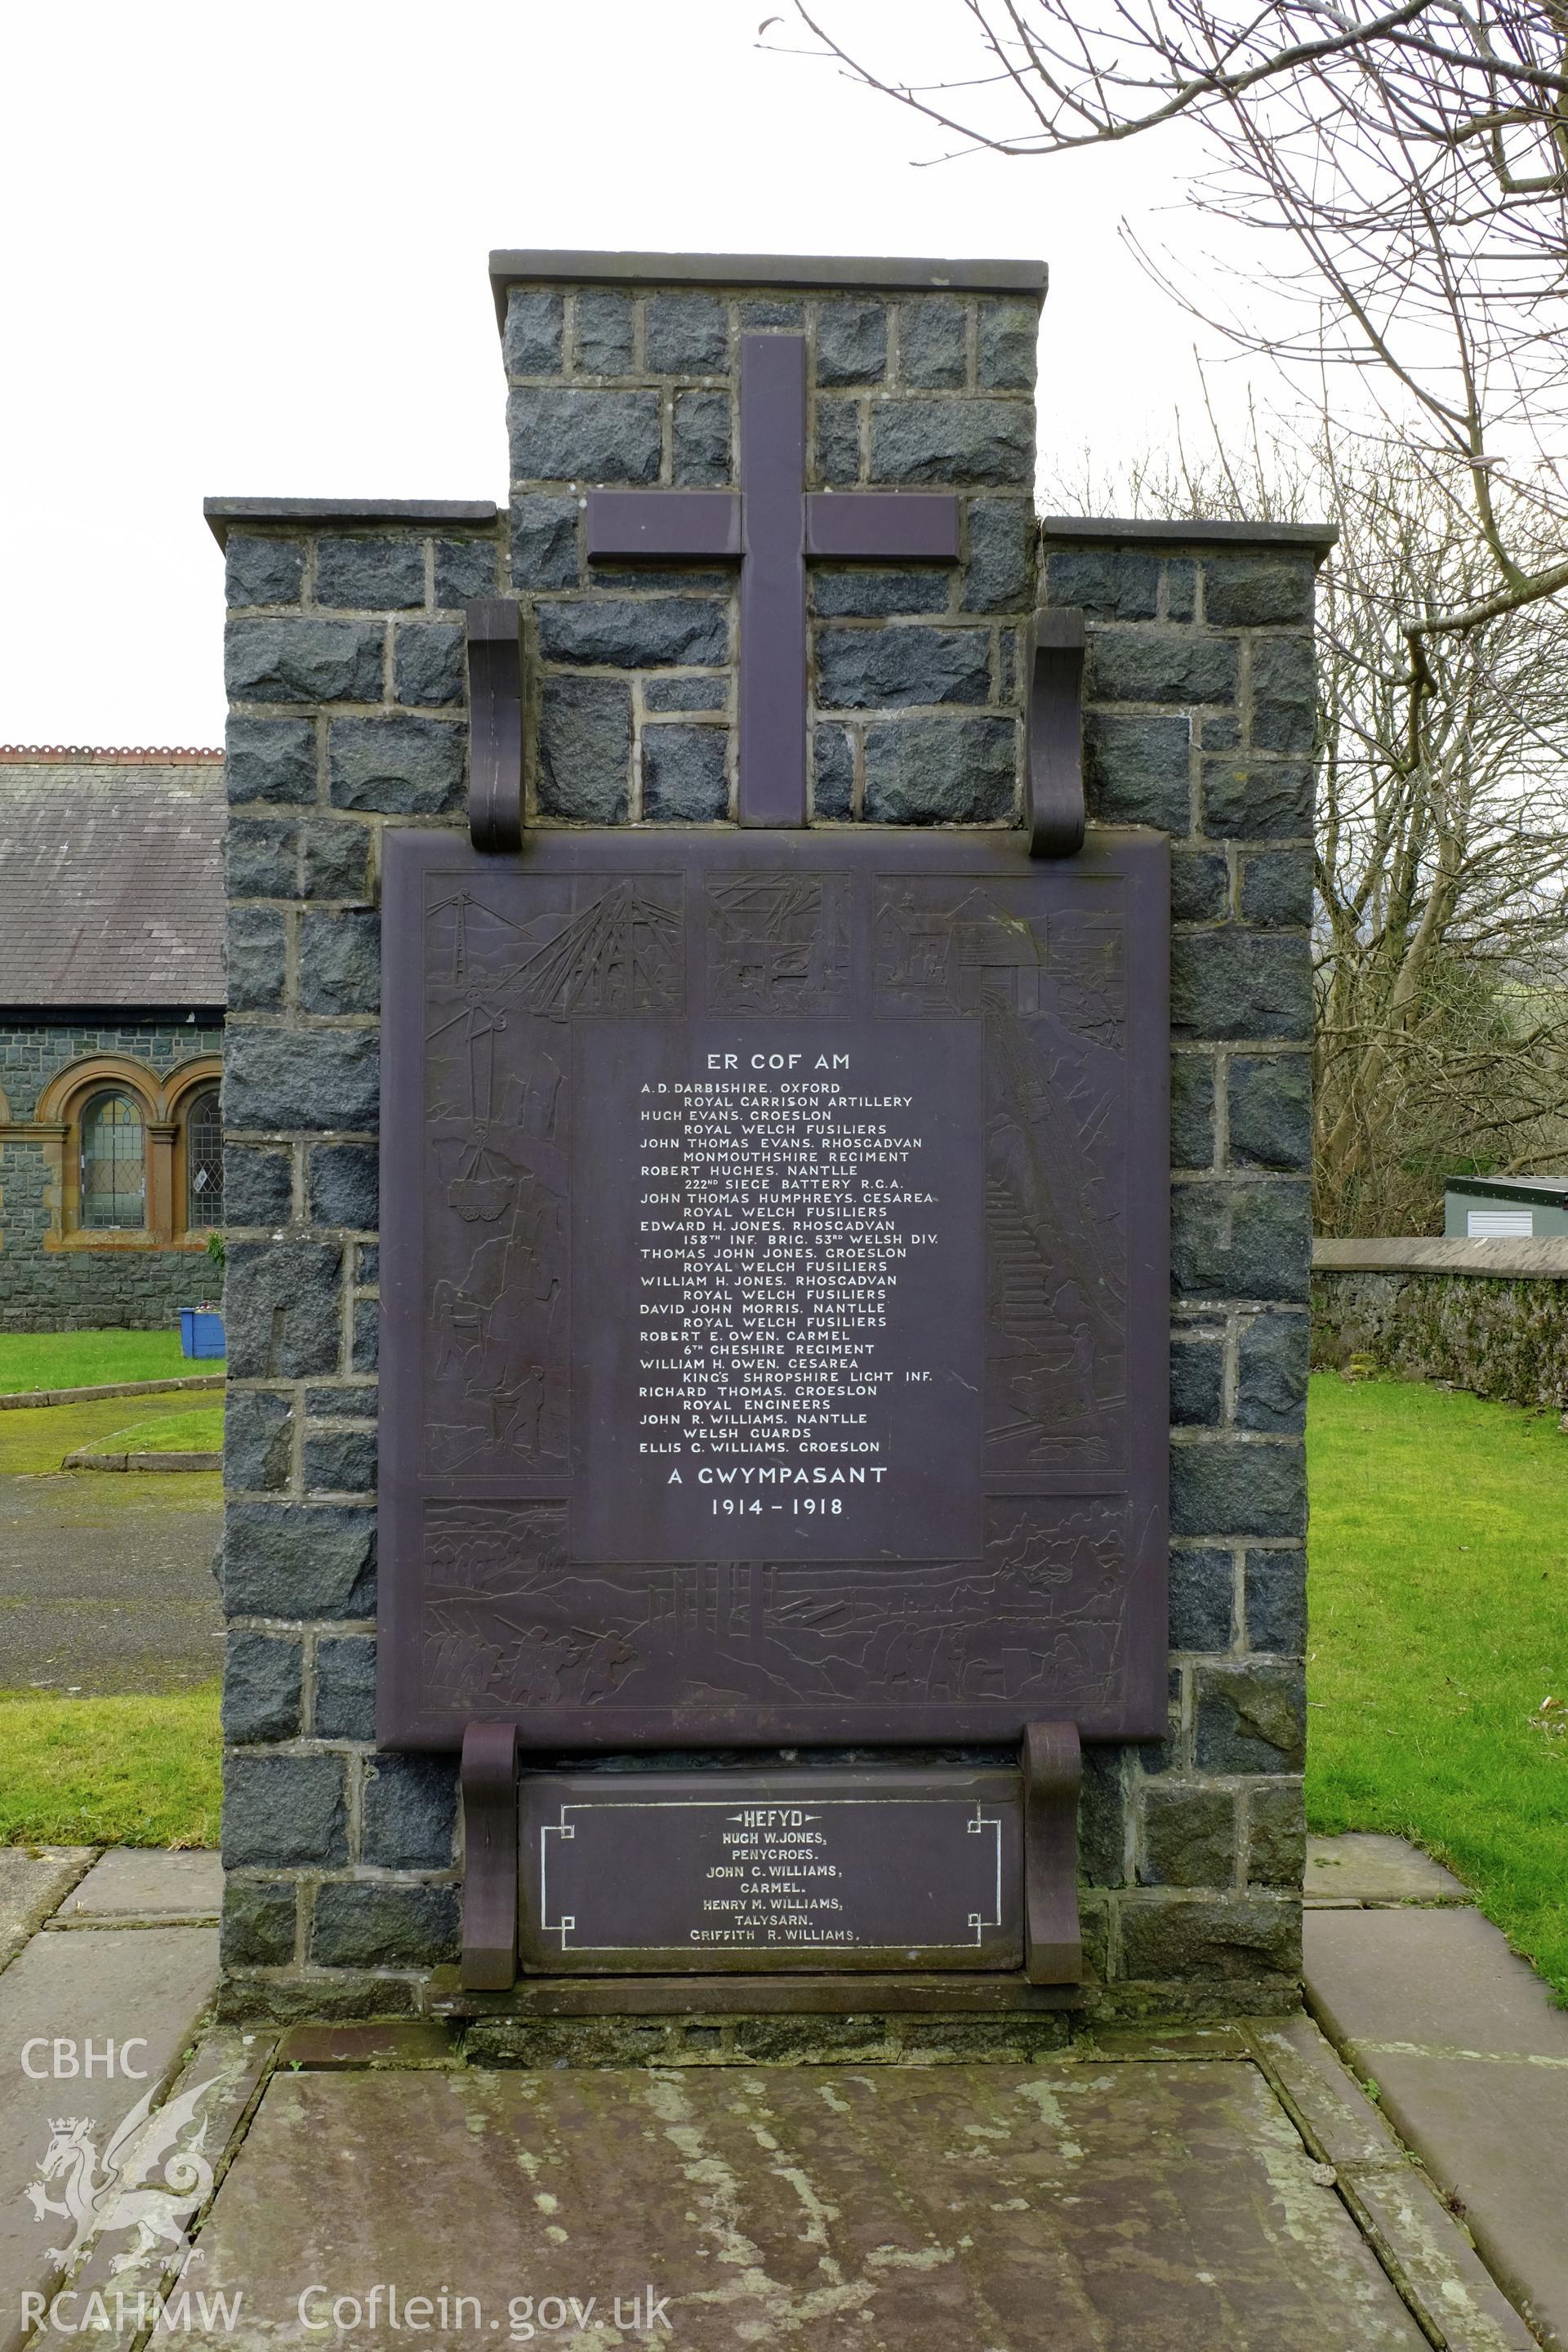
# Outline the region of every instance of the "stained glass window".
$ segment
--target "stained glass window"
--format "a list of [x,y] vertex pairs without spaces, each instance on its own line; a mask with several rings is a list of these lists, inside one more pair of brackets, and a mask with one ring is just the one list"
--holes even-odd
[[142,1114],[133,1098],[121,1092],[107,1092],[95,1097],[83,1110],[80,1124],[80,1224],[87,1229],[141,1229],[145,1223],[146,1158]]
[[216,1087],[201,1091],[191,1103],[185,1122],[186,1224],[193,1231],[221,1225],[223,1215],[222,1137],[218,1091]]

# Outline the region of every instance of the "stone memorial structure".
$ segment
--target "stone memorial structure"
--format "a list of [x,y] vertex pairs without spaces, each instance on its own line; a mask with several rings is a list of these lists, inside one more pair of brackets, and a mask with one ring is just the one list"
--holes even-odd
[[581,2021],[658,2014],[731,2038],[773,2012],[970,2018],[1058,2035],[1073,2012],[1190,2015],[1279,2006],[1294,1995],[1300,1912],[1312,575],[1326,530],[1035,519],[1035,347],[1046,273],[1035,265],[502,253],[490,265],[510,392],[510,505],[210,500],[229,579],[231,1016],[226,1072],[229,1365],[225,1962],[229,2005],[275,2015],[479,2014],[503,2054]]

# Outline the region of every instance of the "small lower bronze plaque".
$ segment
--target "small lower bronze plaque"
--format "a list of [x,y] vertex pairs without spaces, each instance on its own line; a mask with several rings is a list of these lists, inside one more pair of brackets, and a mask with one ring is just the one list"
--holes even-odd
[[521,1958],[526,1972],[811,1971],[1017,1968],[1023,1963],[1021,1782],[1014,1770],[951,1769],[523,1775],[521,1786]]

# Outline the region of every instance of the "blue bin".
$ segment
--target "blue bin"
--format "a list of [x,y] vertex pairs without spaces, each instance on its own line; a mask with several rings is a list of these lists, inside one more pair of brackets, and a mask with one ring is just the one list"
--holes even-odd
[[186,1308],[179,1311],[183,1355],[190,1359],[223,1359],[226,1353],[222,1314],[216,1310],[202,1308]]

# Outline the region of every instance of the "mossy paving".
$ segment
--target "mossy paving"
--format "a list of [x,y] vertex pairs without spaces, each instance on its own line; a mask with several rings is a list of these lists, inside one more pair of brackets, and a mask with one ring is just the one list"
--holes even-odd
[[1054,2352],[1136,2344],[1140,2352],[1245,2352],[1266,2342],[1273,2352],[1420,2352],[1425,2339],[1335,2192],[1331,2168],[1313,2162],[1255,2067],[1236,2062],[852,2069],[283,2074],[275,2077],[202,2234],[203,2284],[244,2297],[235,2352],[270,2343],[296,2308],[301,2280],[401,2280],[403,2295],[441,2290],[472,2299],[444,2339],[455,2347],[493,2343],[517,2297],[595,2299],[573,2341],[607,2345],[641,2336],[606,2326],[616,2296],[657,2295],[668,2315],[652,2336],[702,2352],[843,2340],[865,2352],[1033,2352],[1046,2326]]

